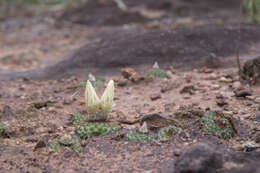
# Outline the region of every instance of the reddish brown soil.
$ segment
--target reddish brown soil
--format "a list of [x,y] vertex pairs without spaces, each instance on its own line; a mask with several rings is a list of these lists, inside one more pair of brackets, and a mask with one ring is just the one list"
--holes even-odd
[[[23,74],[24,79],[0,82],[0,121],[6,125],[4,135],[0,137],[0,172],[153,172],[175,172],[175,164],[182,152],[199,141],[214,143],[225,149],[226,154],[234,149],[239,150],[239,146],[247,141],[259,142],[260,135],[259,122],[253,117],[259,114],[259,106],[260,90],[259,86],[252,86],[253,93],[251,97],[241,98],[234,97],[233,87],[238,83],[237,69],[232,64],[225,67],[214,69],[206,68],[217,62],[208,61],[201,63],[193,62],[195,58],[201,59],[213,52],[217,58],[235,60],[234,51],[238,24],[229,24],[238,20],[238,5],[232,1],[225,2],[225,9],[221,3],[205,0],[196,5],[193,1],[187,0],[182,2],[168,0],[158,5],[137,3],[137,1],[125,1],[129,7],[139,10],[138,14],[144,14],[145,20],[137,20],[138,24],[121,26],[121,21],[128,21],[124,18],[120,19],[118,23],[103,23],[108,20],[93,8],[93,14],[88,11],[85,15],[93,15],[93,20],[85,25],[80,25],[68,22],[78,20],[78,12],[69,19],[63,16],[59,18],[48,15],[29,18],[19,18],[9,19],[0,24],[0,59],[1,79],[8,79],[22,77],[12,71],[37,69],[34,72],[43,75],[41,79],[64,77],[64,72],[68,76],[75,75],[64,79],[46,80],[28,80],[32,74],[32,70]],[[72,123],[71,116],[76,113],[86,111],[83,103],[84,87],[79,87],[80,81],[85,80],[90,71],[94,74],[103,74],[106,80],[114,79],[116,81],[115,98],[116,105],[109,117],[117,121],[120,128],[118,133],[104,136],[94,136],[80,142],[82,151],[76,152],[70,147],[63,147],[56,152],[48,146],[65,134],[74,134],[78,124]],[[181,129],[182,133],[173,135],[168,141],[158,141],[140,142],[128,141],[122,134],[131,129],[136,129],[140,127],[138,122],[131,124],[119,123],[121,119],[132,122],[149,113],[157,113],[176,119],[182,123]],[[181,105],[192,105],[201,109],[222,110],[236,120],[239,133],[229,140],[224,140],[215,136],[207,135],[202,131],[199,117],[183,118],[177,118],[174,114]],[[174,73],[170,79],[152,78],[136,83],[129,81],[124,87],[117,86],[123,80],[119,73],[119,68],[130,65],[135,69],[142,72],[151,67],[155,60],[159,61],[159,65],[167,71]],[[242,25],[241,44],[241,50],[244,58],[252,58],[259,53],[259,25]],[[61,61],[66,58],[71,58],[71,66],[61,62],[61,69],[47,73],[49,68],[58,67],[52,65],[44,70],[38,69]],[[236,156],[244,162],[249,162],[259,159],[259,151],[253,150],[247,160],[241,159],[243,152],[239,152]],[[159,18],[148,17],[146,8],[151,9],[157,8],[166,14]],[[184,52],[172,53],[169,44],[174,41],[179,44],[175,48],[187,50],[188,54]],[[216,97],[220,94],[225,95],[227,105],[222,107],[218,106]],[[241,164],[227,162],[222,169],[240,168]],[[182,88],[192,85],[195,89],[190,93],[181,93]],[[89,64],[83,57],[89,57],[94,62],[90,68],[85,69],[81,67]],[[183,25],[179,20],[184,16],[192,18],[191,22]],[[130,60],[141,57],[142,65]],[[172,64],[171,54],[183,56],[175,59]],[[161,95],[157,100],[151,101],[151,95]],[[188,64],[183,57],[191,54]],[[109,61],[100,58],[108,54]],[[118,64],[114,64],[113,58],[120,60]],[[169,88],[167,92],[161,92],[162,88]],[[2,74],[10,71],[11,77]],[[98,88],[98,94],[102,93],[103,88]],[[183,15],[183,9],[191,9]],[[226,25],[203,25],[221,23]],[[182,71],[187,65],[190,70]],[[206,42],[198,45],[200,39]],[[174,67],[180,61],[179,69]],[[111,9],[106,6],[107,10],[115,9],[114,5]],[[95,20],[98,13],[100,20]],[[184,29],[176,29],[181,25]],[[161,57],[162,63],[156,58]],[[103,68],[111,64],[110,68]],[[153,11],[153,16],[158,13]],[[191,42],[187,37],[192,37]],[[66,20],[60,21],[62,17]],[[76,90],[80,91],[75,95]],[[127,53],[122,52],[127,49]],[[174,66],[173,70],[170,65]]]

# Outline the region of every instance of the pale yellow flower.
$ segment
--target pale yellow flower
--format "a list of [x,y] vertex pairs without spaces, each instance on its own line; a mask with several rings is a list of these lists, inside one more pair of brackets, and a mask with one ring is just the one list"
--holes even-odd
[[88,113],[88,120],[93,121],[97,121],[106,120],[108,115],[112,109],[112,108],[114,104],[113,100],[114,98],[114,81],[112,80],[110,80],[100,100],[95,91],[90,81],[88,80],[86,85],[85,96],[85,101]]

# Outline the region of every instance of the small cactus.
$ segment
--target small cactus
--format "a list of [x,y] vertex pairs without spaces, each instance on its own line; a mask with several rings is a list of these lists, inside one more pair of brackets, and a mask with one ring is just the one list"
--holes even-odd
[[85,101],[87,109],[88,115],[88,121],[105,121],[107,118],[109,112],[111,111],[114,104],[114,100],[113,102],[114,96],[114,81],[112,80],[110,80],[100,100],[95,91],[90,81],[88,80],[86,85],[85,96]]

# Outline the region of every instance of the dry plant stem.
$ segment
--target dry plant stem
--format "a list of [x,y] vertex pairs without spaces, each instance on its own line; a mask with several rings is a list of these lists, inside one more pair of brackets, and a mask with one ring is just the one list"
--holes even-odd
[[236,57],[238,69],[238,73],[240,78],[241,78],[241,73],[242,73],[241,69],[240,54],[240,47],[241,31],[241,20],[242,10],[242,6],[243,0],[241,0],[240,5],[240,7],[239,14],[240,12],[239,17],[239,22],[238,35],[238,39],[236,47]]

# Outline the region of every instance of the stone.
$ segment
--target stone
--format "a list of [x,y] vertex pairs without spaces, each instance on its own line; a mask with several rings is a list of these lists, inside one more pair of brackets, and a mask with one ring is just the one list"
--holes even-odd
[[119,79],[118,83],[117,84],[118,86],[123,87],[127,85],[127,79]]
[[232,79],[224,77],[221,77],[219,80],[219,81],[224,83],[228,83],[232,82]]
[[150,95],[150,99],[153,101],[161,98],[161,94],[157,93],[153,93],[155,94]]
[[122,68],[124,69],[120,69],[121,74],[124,78],[128,79],[132,76],[137,74],[137,72],[132,68]]
[[241,82],[240,81],[236,81],[232,84],[232,88],[236,89],[237,88],[241,87]]
[[189,93],[191,95],[195,94],[195,90],[196,90],[194,86],[192,85],[186,85],[188,86],[184,86],[181,90],[180,92],[181,94],[185,93]]
[[42,140],[38,141],[34,148],[34,151],[38,150],[39,148],[43,148],[47,146],[46,142]]
[[160,129],[161,128],[172,125],[175,126],[179,127],[180,125],[180,123],[175,120],[168,117],[163,116],[156,113],[152,114],[150,114],[143,116],[140,122],[140,124],[142,127],[145,122],[147,124],[147,128],[150,130]]
[[260,111],[256,112],[257,113],[253,116],[252,120],[260,122]]
[[255,103],[260,103],[260,97],[256,97],[258,98],[255,98],[255,101],[254,99]]
[[217,169],[219,169],[223,167],[223,158],[221,152],[218,151],[215,146],[212,146],[208,144],[204,143],[198,143],[193,146],[185,151],[177,160],[175,164],[176,173],[218,173]]
[[142,126],[139,128],[139,132],[144,133],[148,133],[147,123],[145,121]]
[[15,113],[14,115],[12,108],[10,106],[6,105],[3,107],[3,110],[1,114],[0,115],[0,120],[4,121],[8,121],[9,120],[13,117],[14,117]]
[[213,73],[211,74],[210,75],[207,79],[210,80],[216,80],[218,78],[217,74]]
[[252,89],[248,86],[242,86],[238,88],[233,91],[234,92],[236,97],[242,97],[251,96],[253,93]]

